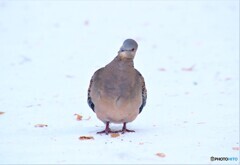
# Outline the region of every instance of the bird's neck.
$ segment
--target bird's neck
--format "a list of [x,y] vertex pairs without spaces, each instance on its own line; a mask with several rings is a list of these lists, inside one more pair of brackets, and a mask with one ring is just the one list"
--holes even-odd
[[118,55],[118,57],[117,55],[113,61],[117,62],[120,68],[122,67],[123,68],[134,67],[133,59],[131,58],[122,58],[122,57]]

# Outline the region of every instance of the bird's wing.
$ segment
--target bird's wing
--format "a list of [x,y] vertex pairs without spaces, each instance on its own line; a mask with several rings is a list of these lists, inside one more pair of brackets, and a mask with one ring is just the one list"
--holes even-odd
[[147,90],[145,84],[144,78],[139,71],[135,69],[137,73],[137,75],[138,75],[141,82],[142,88],[142,103],[139,109],[139,114],[142,112],[143,108],[146,104],[147,96]]
[[93,75],[90,81],[89,87],[88,90],[88,96],[87,101],[90,108],[95,112],[94,108],[95,106],[93,102],[92,101],[91,95],[90,95],[93,85],[95,77],[96,77],[103,68],[101,68],[97,70]]

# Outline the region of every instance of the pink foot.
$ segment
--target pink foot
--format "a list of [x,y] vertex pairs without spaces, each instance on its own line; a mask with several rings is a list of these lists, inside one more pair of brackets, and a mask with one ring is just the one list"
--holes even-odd
[[107,122],[106,125],[106,126],[105,130],[98,132],[96,133],[99,134],[104,134],[104,132],[107,136],[109,133],[117,133],[117,131],[113,131],[109,128],[109,124],[111,123]]
[[130,130],[126,128],[126,123],[124,123],[123,125],[122,132],[121,130],[122,134],[123,134],[127,132],[136,132],[134,130]]

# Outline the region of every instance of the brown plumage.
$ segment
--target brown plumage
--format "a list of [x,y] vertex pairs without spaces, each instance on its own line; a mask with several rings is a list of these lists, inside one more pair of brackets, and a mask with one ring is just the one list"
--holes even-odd
[[128,39],[124,41],[123,45],[120,49],[117,56],[108,64],[105,67],[101,68],[95,72],[91,79],[88,91],[88,104],[96,114],[98,118],[106,124],[106,128],[102,131],[97,133],[107,133],[113,132],[109,127],[109,123],[122,123],[123,125],[122,133],[127,132],[135,132],[126,128],[126,123],[132,122],[142,110],[146,103],[147,93],[143,76],[134,67],[133,60],[137,50],[138,45],[133,39]]

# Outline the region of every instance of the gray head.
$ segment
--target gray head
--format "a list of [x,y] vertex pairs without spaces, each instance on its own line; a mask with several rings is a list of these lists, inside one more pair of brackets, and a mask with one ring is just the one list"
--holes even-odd
[[118,55],[122,58],[133,59],[136,53],[138,46],[137,42],[135,40],[131,39],[126,39],[123,43],[123,44],[120,49],[118,53]]

